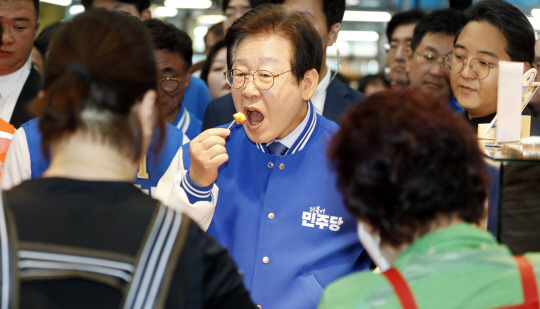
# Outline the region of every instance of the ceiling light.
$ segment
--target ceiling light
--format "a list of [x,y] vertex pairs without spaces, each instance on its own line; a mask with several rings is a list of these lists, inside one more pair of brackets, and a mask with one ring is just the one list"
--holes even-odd
[[173,17],[177,15],[178,14],[178,10],[176,8],[172,7],[171,7],[160,6],[155,9],[155,15],[159,17]]
[[540,18],[533,17],[529,17],[528,19],[532,26],[534,30],[540,30]]
[[72,1],[70,0],[42,0],[40,1],[56,5],[64,6],[68,6],[72,4]]
[[389,22],[392,16],[389,12],[377,11],[354,11],[346,10],[344,16],[343,21],[349,21],[372,22]]
[[224,19],[223,15],[201,15],[196,18],[197,23],[201,24],[205,24],[212,25],[220,22],[224,20]]
[[373,31],[345,31],[343,30],[339,32],[338,36],[338,40],[345,41],[350,41],[371,42],[375,42],[379,40],[379,35],[377,32]]
[[171,7],[183,9],[207,9],[211,7],[212,5],[212,1],[210,0],[196,0],[198,1],[190,0],[165,0],[164,5],[167,7]]
[[74,5],[69,8],[69,14],[73,16],[83,12],[84,11],[84,7],[81,5]]

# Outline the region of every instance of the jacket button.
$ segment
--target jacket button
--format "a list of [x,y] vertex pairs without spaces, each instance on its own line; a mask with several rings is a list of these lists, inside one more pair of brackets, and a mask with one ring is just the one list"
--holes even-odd
[[266,257],[263,257],[262,261],[264,264],[268,264],[269,262],[269,258],[265,256]]
[[286,169],[285,168],[285,164],[283,163],[282,163],[279,165],[279,169],[282,170]]
[[274,213],[269,213],[268,216],[269,219],[272,220],[276,217],[275,216]]
[[268,168],[272,169],[274,165],[273,166],[273,162],[269,162],[268,164]]
[[262,306],[261,305],[257,305],[257,307],[258,309],[262,309]]

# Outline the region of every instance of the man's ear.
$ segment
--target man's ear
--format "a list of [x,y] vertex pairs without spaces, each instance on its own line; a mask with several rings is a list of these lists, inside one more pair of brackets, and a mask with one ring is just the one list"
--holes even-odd
[[413,56],[413,51],[411,47],[407,47],[405,51],[406,55],[405,59],[406,65],[406,72],[410,72],[409,71],[410,62]]
[[309,70],[305,73],[300,85],[302,90],[302,99],[306,101],[310,99],[313,95],[318,84],[319,79],[319,75],[317,71],[314,69],[310,69],[312,70]]
[[190,67],[186,72],[186,74],[184,76],[184,89],[188,87],[190,83],[190,80],[192,72],[192,67]]
[[340,23],[336,23],[334,24],[333,24],[331,28],[330,27],[328,42],[327,41],[327,46],[331,46],[336,42],[340,28]]
[[141,20],[144,21],[151,19],[152,17],[150,9],[145,9],[145,11],[144,9],[142,13],[141,11]]

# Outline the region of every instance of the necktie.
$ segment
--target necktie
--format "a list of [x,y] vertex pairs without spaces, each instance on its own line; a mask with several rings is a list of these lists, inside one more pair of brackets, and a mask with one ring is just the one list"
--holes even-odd
[[287,152],[288,148],[284,145],[279,142],[273,142],[267,146],[268,149],[270,154],[277,155],[283,155]]

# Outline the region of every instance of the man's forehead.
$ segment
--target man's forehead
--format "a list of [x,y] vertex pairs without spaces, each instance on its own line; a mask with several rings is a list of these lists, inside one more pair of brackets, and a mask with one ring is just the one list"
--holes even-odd
[[283,2],[283,6],[287,12],[297,12],[305,14],[307,16],[313,17],[315,14],[319,14],[325,16],[322,3],[323,4],[321,0],[286,0]]
[[173,51],[166,49],[154,49],[154,53],[156,58],[156,63],[159,70],[172,69],[176,70],[181,71],[185,70],[185,62],[183,57],[180,52]]
[[401,24],[394,29],[391,36],[391,40],[395,40],[399,41],[404,40],[411,40],[414,30],[416,23],[408,23],[406,24]]
[[0,0],[0,17],[10,19],[22,19],[35,20],[37,16],[36,15],[34,4],[32,0]]

